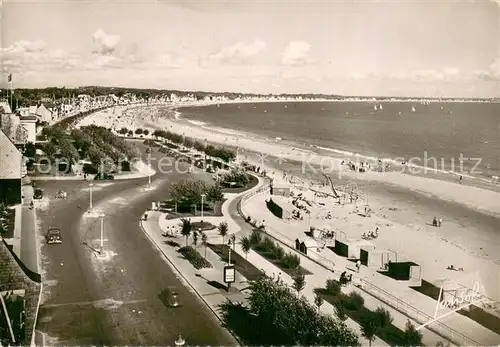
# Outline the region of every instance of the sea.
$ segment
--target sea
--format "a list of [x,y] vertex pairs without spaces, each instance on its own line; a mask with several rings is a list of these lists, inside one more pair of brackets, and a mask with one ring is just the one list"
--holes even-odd
[[433,102],[260,102],[258,103],[224,104],[198,107],[184,107],[176,110],[175,116],[196,125],[228,132],[234,131],[251,135],[295,143],[298,146],[308,146],[314,151],[329,151],[333,154],[359,155],[369,158],[377,158],[407,163],[418,166],[424,166],[446,172],[453,172],[485,179],[496,179],[500,174],[500,103]]

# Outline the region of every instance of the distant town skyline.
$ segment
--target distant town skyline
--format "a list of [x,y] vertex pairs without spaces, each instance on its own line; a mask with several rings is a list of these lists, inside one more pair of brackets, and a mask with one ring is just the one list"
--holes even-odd
[[3,71],[2,88],[6,87],[8,74],[13,73],[13,88],[98,85],[122,87],[252,93],[264,94],[301,93],[352,95],[438,97],[500,97],[500,5],[492,1],[389,2],[367,1],[312,1],[230,2],[203,0],[191,1],[138,1],[134,2],[84,1],[30,2],[10,0],[1,4],[0,67]]

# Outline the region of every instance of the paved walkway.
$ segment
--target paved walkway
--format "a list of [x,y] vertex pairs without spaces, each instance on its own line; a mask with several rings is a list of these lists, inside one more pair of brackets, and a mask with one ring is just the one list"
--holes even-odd
[[[410,312],[410,307],[407,302],[429,316],[434,316],[436,301],[413,290],[405,284],[392,280],[372,269],[362,266],[360,277],[356,272],[353,276],[353,282],[366,280],[380,288],[370,291],[372,295],[351,286],[348,291],[355,290],[362,293],[367,307],[373,309],[380,305],[387,306],[374,297],[381,298],[387,297],[387,293],[381,293],[380,289],[385,290],[401,300],[398,304],[404,312]],[[271,214],[266,207],[265,200],[269,196],[269,192],[247,199],[243,205],[244,212],[258,220],[265,220],[266,230],[272,236],[286,244],[291,246],[293,251],[294,241],[286,236],[283,232],[295,228],[293,224],[287,223]],[[470,319],[457,313],[452,313],[444,319],[446,325],[465,335],[471,339],[482,345],[496,345],[500,340],[500,336]],[[353,268],[353,263],[326,249],[317,256],[326,259],[335,264],[335,274],[302,255],[301,256],[301,265],[305,268],[322,279],[315,285],[323,287],[326,278],[338,278],[340,272]],[[394,309],[390,309],[394,319],[393,324],[403,330],[404,325],[408,318]],[[422,329],[425,344],[433,344],[443,339],[427,329]],[[442,330],[442,334],[459,343],[464,343],[458,335],[450,336],[450,332]],[[413,318],[418,319],[416,311]],[[413,321],[416,326],[421,325]],[[308,280],[312,282],[309,275]],[[327,261],[322,260],[322,264]],[[432,326],[437,329],[437,325]]]
[[[228,292],[224,289],[219,289],[213,286],[223,285],[223,269],[225,264],[221,261],[218,255],[213,252],[210,248],[206,248],[206,259],[212,264],[213,268],[196,270],[189,261],[185,259],[176,251],[177,247],[170,246],[165,242],[170,241],[176,242],[181,246],[185,246],[186,240],[184,236],[171,237],[167,238],[161,235],[162,231],[159,225],[160,219],[164,219],[164,214],[156,211],[150,211],[148,214],[148,220],[141,222],[144,231],[151,241],[166,258],[180,279],[192,288],[214,313],[219,319],[218,306],[227,299],[242,301],[245,297],[239,292]],[[238,273],[236,275],[236,281],[233,285],[234,288],[241,289],[247,287],[247,279]],[[201,246],[199,241],[198,246],[194,246],[192,236],[188,239],[188,244],[195,247],[203,257],[205,254],[205,247]]]
[[[245,295],[241,293],[230,293],[216,289],[207,282],[211,281],[222,283],[222,276],[224,264],[219,256],[210,249],[206,249],[206,259],[212,264],[214,268],[197,270],[186,260],[181,257],[174,247],[168,245],[166,241],[173,241],[184,247],[186,243],[185,236],[179,235],[167,238],[160,235],[166,231],[179,224],[179,219],[167,220],[164,213],[149,211],[148,220],[141,222],[144,231],[159,250],[167,259],[180,278],[184,280],[214,312],[218,316],[217,306],[228,298],[238,301],[244,300]],[[223,220],[228,222],[229,230],[228,235],[235,233],[240,238],[251,233],[252,227],[244,221],[238,213],[237,207],[242,197],[253,191],[257,191],[267,180],[259,177],[259,184],[250,191],[238,194],[226,194],[227,201],[222,206],[223,217],[207,217],[203,219],[214,224]],[[249,261],[270,276],[280,273],[280,269],[252,250],[247,257]],[[306,287],[302,293],[313,303],[315,282],[309,281],[309,275]],[[236,281],[232,286],[237,289],[242,289],[248,286],[246,278],[237,272]],[[359,324],[349,319],[345,323],[359,335],[364,344],[369,344],[361,335]],[[206,231],[210,243],[211,239],[218,243],[222,241],[217,230]],[[334,314],[334,307],[326,302],[320,307],[323,313]],[[283,274],[281,276],[286,284],[290,285],[294,282],[289,275]],[[388,344],[376,337],[373,345],[380,346],[388,346]],[[205,248],[199,244],[196,248],[201,255],[205,255]],[[234,251],[245,257],[238,242]],[[188,244],[193,246],[193,239],[191,235],[188,239]],[[198,221],[202,217],[191,217],[192,222]],[[326,279],[323,277],[323,286]]]
[[21,222],[20,245],[20,253],[19,255],[22,262],[26,265],[28,269],[37,273],[40,273],[39,262],[39,241],[36,226],[36,209],[31,209],[30,204],[33,199],[33,190],[32,186],[26,185],[22,187],[22,194],[24,197],[21,209]]

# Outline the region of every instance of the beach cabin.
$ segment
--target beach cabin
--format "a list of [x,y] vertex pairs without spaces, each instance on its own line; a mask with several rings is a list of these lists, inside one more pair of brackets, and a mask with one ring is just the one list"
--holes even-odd
[[374,245],[363,245],[360,250],[360,254],[359,258],[362,264],[368,267],[379,268],[385,269],[385,265],[389,263],[389,261],[393,262],[397,261],[397,254],[394,252],[389,250],[376,248]]
[[271,195],[289,197],[290,195],[291,188],[289,184],[285,182],[273,182],[270,187]]
[[410,261],[400,262],[394,262],[390,261],[392,262],[388,262],[388,268],[387,275],[392,278],[401,281],[407,281],[411,279],[421,280],[421,267],[416,263]]
[[[336,254],[341,256],[353,259],[359,259],[361,247],[370,247],[373,245],[371,242],[364,240],[358,240],[354,239],[344,240],[341,241],[336,238],[333,250]],[[332,249],[332,246],[327,248]]]
[[307,255],[308,251],[309,248],[316,249],[319,247],[318,243],[314,240],[310,239],[306,239],[302,241],[297,238],[295,241],[295,249],[304,254]]

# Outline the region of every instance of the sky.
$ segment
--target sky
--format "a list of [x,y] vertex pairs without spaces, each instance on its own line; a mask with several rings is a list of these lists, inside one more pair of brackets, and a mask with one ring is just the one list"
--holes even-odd
[[223,1],[202,0],[190,1],[100,1],[58,0],[44,1],[2,0],[0,25],[0,67],[3,71],[2,83],[5,88],[7,75],[12,72],[14,88],[30,87],[99,85],[144,88],[262,93],[318,93],[352,95],[430,96],[473,97],[500,97],[500,0],[424,1],[327,0]]

